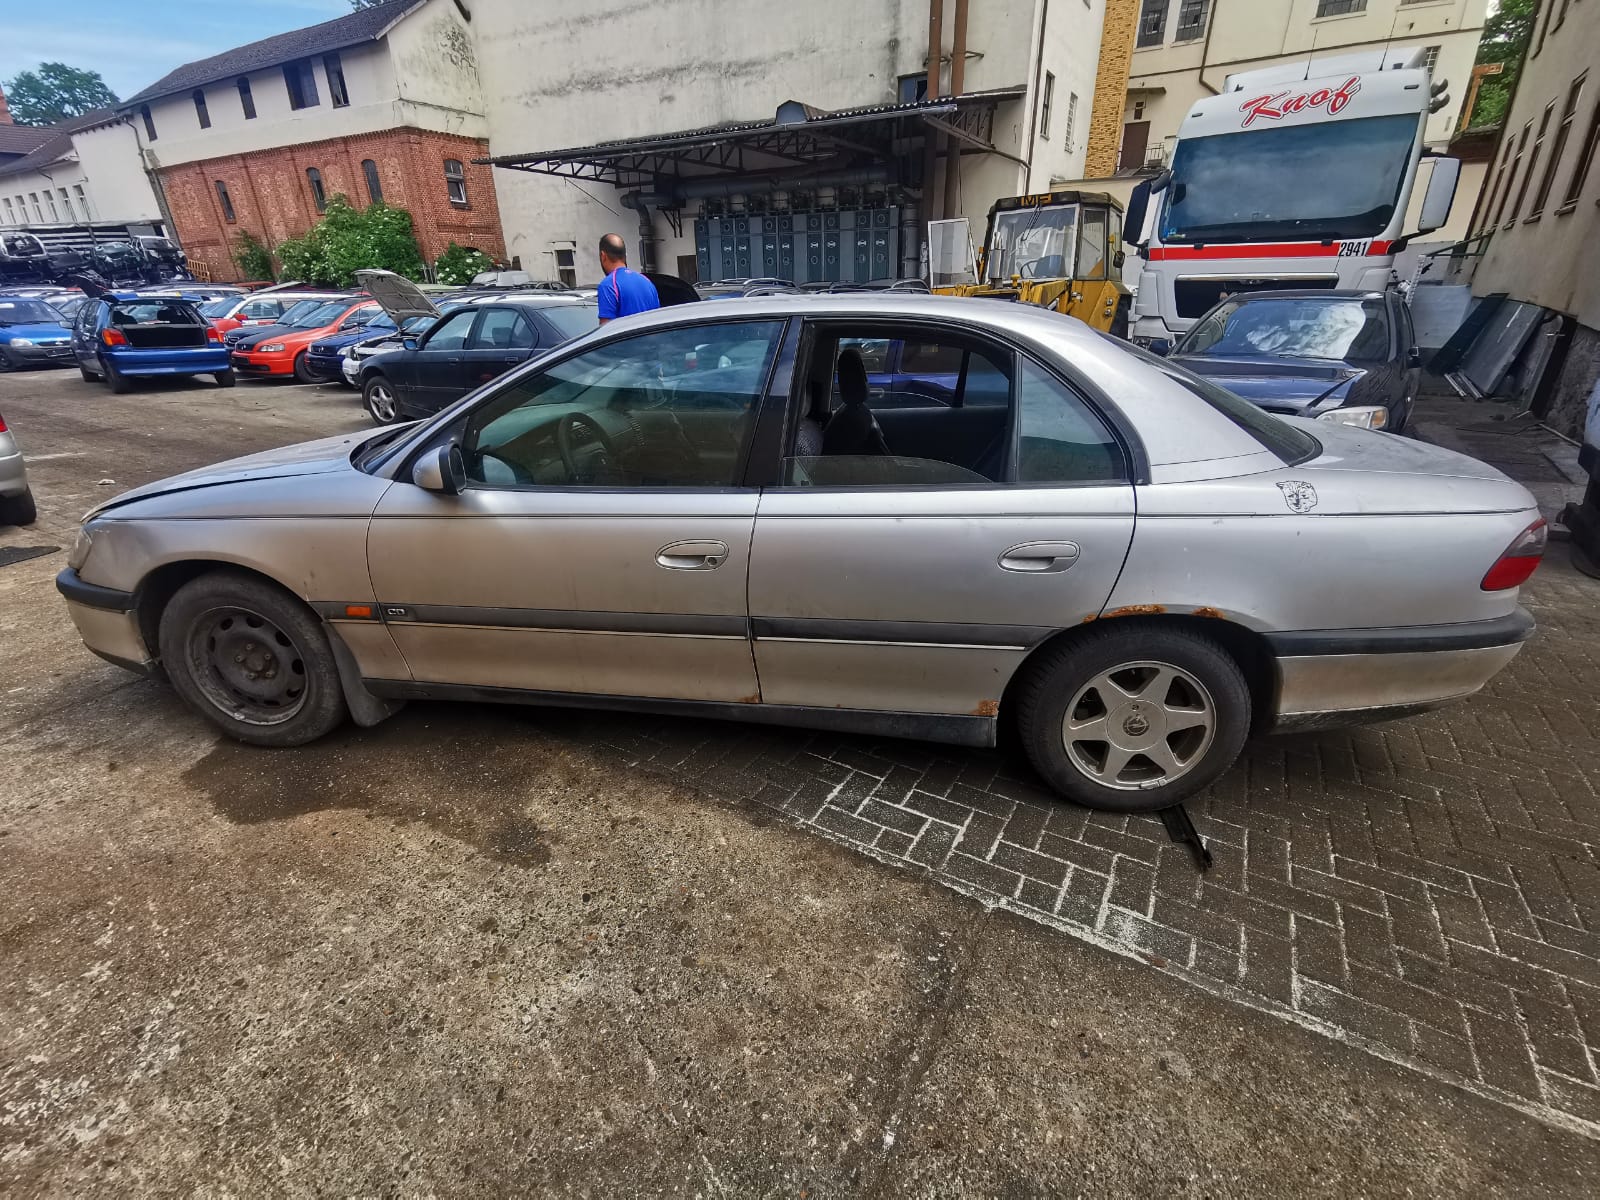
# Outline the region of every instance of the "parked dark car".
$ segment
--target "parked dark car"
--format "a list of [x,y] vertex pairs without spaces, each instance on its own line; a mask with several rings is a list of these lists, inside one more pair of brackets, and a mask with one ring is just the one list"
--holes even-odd
[[231,388],[236,380],[219,333],[211,327],[193,302],[174,296],[114,292],[92,298],[80,308],[72,329],[73,354],[85,380],[104,379],[113,392],[126,392],[135,377],[213,375],[218,385]]
[[420,338],[406,337],[401,348],[372,355],[361,368],[359,379],[365,408],[376,423],[386,424],[436,413],[458,398],[536,354],[598,328],[597,305],[558,293],[527,293],[491,303],[469,304],[441,318]]
[[341,372],[346,348],[369,339],[383,340],[386,335],[395,335],[399,332],[395,320],[386,313],[380,312],[362,325],[348,330],[342,329],[315,341],[307,348],[304,360],[306,371],[315,377],[318,382],[346,382]]
[[1224,299],[1199,320],[1174,347],[1171,356],[1177,363],[1273,413],[1315,418],[1400,433],[1406,426],[1419,385],[1421,360],[1405,299],[1393,292],[1287,290],[1238,294]]

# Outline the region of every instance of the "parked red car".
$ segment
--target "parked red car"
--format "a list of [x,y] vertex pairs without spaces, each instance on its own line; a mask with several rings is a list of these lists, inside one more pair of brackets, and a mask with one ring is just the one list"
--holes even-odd
[[338,298],[341,293],[302,289],[222,297],[199,306],[200,311],[213,327],[224,333],[234,328],[272,325],[286,312],[301,301],[309,299],[330,300]]
[[382,313],[382,308],[368,296],[345,296],[316,307],[290,326],[278,325],[241,337],[234,345],[230,360],[235,372],[260,377],[293,376],[302,382],[313,383],[323,378],[307,365],[306,352],[314,341],[332,334],[357,330]]

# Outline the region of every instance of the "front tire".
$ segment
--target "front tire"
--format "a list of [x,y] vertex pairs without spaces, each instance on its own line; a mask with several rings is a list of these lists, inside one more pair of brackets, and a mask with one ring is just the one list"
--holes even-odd
[[213,377],[218,386],[224,388],[230,388],[235,386],[236,382],[236,374],[232,368],[224,371],[215,373]]
[[0,349],[0,373],[8,373],[15,369],[15,365],[5,350]]
[[323,736],[344,721],[347,712],[331,647],[321,623],[297,598],[273,584],[240,572],[223,570],[200,576],[177,590],[161,615],[158,640],[162,663],[175,688],[191,708],[237,740],[261,746],[286,747],[302,745]]
[[25,490],[19,495],[0,498],[0,526],[27,526],[33,524],[37,518],[37,507],[31,490]]
[[1249,734],[1252,714],[1249,687],[1236,661],[1214,640],[1186,631],[1145,626],[1095,629],[1056,646],[1031,668],[1018,696],[1018,724],[1025,750],[1035,769],[1065,798],[1090,808],[1127,813],[1157,811],[1183,802],[1211,783],[1236,761]]
[[381,375],[374,375],[363,385],[363,404],[374,422],[380,425],[391,425],[400,420],[398,402],[392,383]]
[[308,365],[306,352],[303,351],[296,355],[293,365],[293,373],[296,380],[301,383],[312,384],[323,382],[321,376]]

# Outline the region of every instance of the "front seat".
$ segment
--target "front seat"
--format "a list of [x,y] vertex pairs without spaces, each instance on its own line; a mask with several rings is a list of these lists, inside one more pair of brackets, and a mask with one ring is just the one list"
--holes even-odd
[[827,456],[888,456],[890,452],[878,423],[867,405],[869,390],[867,373],[862,355],[855,347],[848,347],[840,353],[837,365],[837,378],[842,405],[829,419],[822,433],[822,455]]

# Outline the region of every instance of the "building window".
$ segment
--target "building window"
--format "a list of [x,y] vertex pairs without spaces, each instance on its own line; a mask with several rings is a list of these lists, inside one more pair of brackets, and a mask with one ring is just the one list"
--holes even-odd
[[287,86],[291,110],[298,110],[316,106],[320,103],[311,63],[304,61],[284,65],[282,69]]
[[1167,12],[1171,0],[1143,0],[1137,29],[1136,48],[1141,48],[1159,45],[1163,42]]
[[195,89],[192,93],[192,99],[201,130],[211,127],[211,122],[208,111],[204,89]]
[[927,76],[925,72],[918,73],[899,77],[897,95],[899,103],[907,103],[920,102],[927,99]]
[[1537,57],[1542,49],[1549,26],[1549,19],[1552,9],[1552,4],[1540,4],[1536,9],[1534,18],[1536,25],[1533,44],[1529,52],[1528,57]]
[[1204,35],[1209,5],[1209,0],[1181,0],[1174,35],[1174,42],[1184,42],[1198,39]]
[[312,194],[316,211],[321,214],[326,211],[326,200],[322,178],[319,169],[312,167],[306,169],[306,175]]
[[1535,195],[1529,219],[1533,219],[1542,214],[1552,188],[1556,173],[1561,163],[1586,80],[1586,74],[1578,77],[1573,81],[1563,107],[1561,119],[1553,139],[1545,171]]
[[1570,211],[1576,204],[1583,190],[1600,142],[1600,103],[1597,103],[1582,144],[1572,175],[1569,180],[1560,211]]
[[1367,7],[1367,0],[1319,0],[1315,18],[1344,15],[1364,12]]
[[1135,121],[1143,120],[1146,103],[1142,100],[1134,102],[1132,118]]
[[344,107],[349,105],[349,98],[343,73],[341,59],[337,52],[323,56],[323,63],[328,85],[332,107]]
[[59,223],[60,219],[59,212],[56,203],[55,197],[47,186],[43,194],[49,213],[49,218],[52,223]]
[[1436,72],[1438,59],[1441,48],[1439,45],[1430,45],[1425,48],[1424,55],[1424,66],[1431,73]]
[[255,119],[257,115],[250,83],[248,78],[240,77],[236,84],[244,117],[248,120]]
[[575,247],[556,247],[554,254],[558,280],[569,287],[576,287]]
[[139,110],[147,140],[152,142],[157,139],[157,135],[149,105],[142,105]]
[[17,224],[14,212],[12,202],[10,198],[2,198],[0,202],[3,206],[5,218],[7,224]]
[[362,168],[371,204],[379,204],[383,202],[382,191],[377,166],[374,160],[368,159],[362,161]]
[[1569,5],[1570,0],[1555,0],[1553,16],[1550,22],[1550,29],[1554,30],[1560,27],[1564,21]]
[[1554,112],[1555,103],[1553,99],[1545,106],[1528,160],[1527,170],[1523,176],[1516,200],[1507,219],[1508,224],[1513,223],[1521,213],[1540,160],[1540,156]]
[[236,214],[226,183],[220,179],[214,181],[215,190],[226,222],[233,224],[236,220]]
[[72,203],[66,188],[57,188],[62,207],[69,221],[76,221],[78,218],[73,208]]
[[1067,110],[1065,136],[1065,148],[1071,153],[1074,144],[1076,120],[1079,98],[1075,92],[1070,92]]
[[1052,73],[1046,72],[1044,77],[1039,122],[1039,136],[1041,140],[1048,140],[1055,78]]
[[1506,188],[1498,200],[1495,215],[1488,226],[1491,228],[1499,224],[1503,215],[1516,181],[1531,132],[1532,123],[1530,119],[1524,126],[1518,138],[1515,149],[1511,156],[1509,169],[1503,168],[1506,172]]
[[78,184],[73,187],[79,210],[86,222],[93,219],[83,186]]
[[444,163],[444,173],[446,181],[448,198],[453,205],[466,206],[468,201],[463,164],[459,160],[447,159]]

